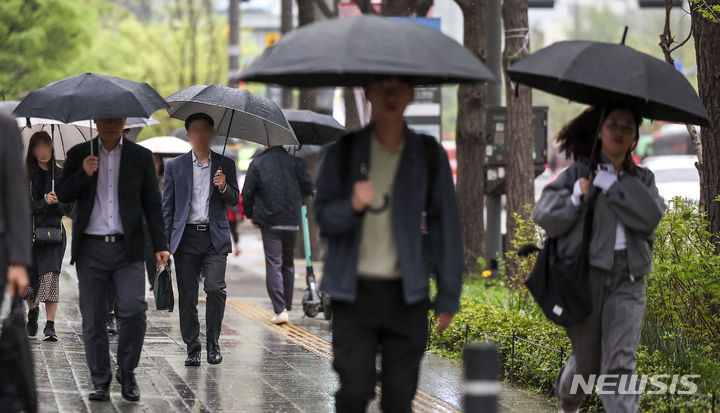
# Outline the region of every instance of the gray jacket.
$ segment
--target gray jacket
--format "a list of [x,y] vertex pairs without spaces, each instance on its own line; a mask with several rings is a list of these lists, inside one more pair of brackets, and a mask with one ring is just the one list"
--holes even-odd
[[[654,232],[664,213],[665,205],[657,190],[652,172],[644,168],[633,166],[632,170],[620,175],[617,182],[612,185],[605,194],[598,188],[591,186],[591,191],[600,191],[597,195],[589,251],[589,260],[591,266],[605,270],[612,270],[617,224],[618,219],[625,228],[629,269],[631,276],[639,277],[649,274],[652,270],[652,250],[654,239]],[[588,165],[576,161],[545,188],[533,211],[533,218],[546,232],[548,237],[558,238],[557,245],[561,254],[567,256],[576,254],[581,244],[583,233],[583,225],[587,207],[585,199],[577,207],[571,202],[574,183],[580,178],[589,176]]]

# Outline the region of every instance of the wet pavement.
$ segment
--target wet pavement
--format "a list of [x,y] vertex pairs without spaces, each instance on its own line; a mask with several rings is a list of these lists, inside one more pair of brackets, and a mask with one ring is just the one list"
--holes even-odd
[[[155,311],[152,296],[148,295],[148,326],[140,364],[135,374],[142,393],[141,403],[128,403],[121,398],[119,384],[112,382],[110,403],[92,402],[86,397],[91,389],[89,372],[85,363],[80,315],[78,306],[75,268],[66,263],[61,279],[61,300],[56,323],[59,339],[58,343],[42,342],[39,336],[30,340],[35,359],[40,412],[144,412],[328,412],[333,411],[333,394],[337,388],[337,380],[331,365],[330,331],[328,321],[303,317],[299,302],[304,284],[304,263],[299,261],[294,310],[291,314],[291,324],[282,327],[270,325],[271,306],[265,290],[262,248],[258,232],[245,225],[241,242],[243,252],[239,257],[229,256],[227,277],[228,299],[220,342],[224,359],[221,365],[212,366],[203,361],[201,367],[184,367],[185,347],[180,336],[178,312]],[[419,390],[414,403],[414,411],[460,412],[461,401],[460,386],[462,374],[460,363],[429,353],[423,362]],[[556,412],[548,402],[503,385],[501,412]],[[111,353],[114,366],[117,336],[111,336]],[[204,304],[201,300],[199,311],[203,330]],[[379,411],[377,397],[368,410]],[[41,331],[45,315],[42,309],[40,316]]]

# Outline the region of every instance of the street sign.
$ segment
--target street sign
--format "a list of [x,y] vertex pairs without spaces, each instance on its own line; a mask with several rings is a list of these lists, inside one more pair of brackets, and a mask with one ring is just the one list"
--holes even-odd
[[269,47],[273,46],[280,38],[282,33],[278,32],[270,32],[272,33],[267,33],[265,34],[266,48]]
[[[505,138],[506,131],[507,109],[503,107],[488,108],[486,123],[485,178],[485,194],[500,195],[505,193],[505,179],[508,153]],[[534,140],[533,158],[535,166],[535,177],[544,171],[544,165],[547,160],[547,129],[548,107],[533,107],[532,131]]]

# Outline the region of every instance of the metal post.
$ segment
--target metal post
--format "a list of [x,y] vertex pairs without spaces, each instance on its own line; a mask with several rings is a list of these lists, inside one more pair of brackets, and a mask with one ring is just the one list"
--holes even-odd
[[[496,75],[498,79],[502,79],[502,18],[500,1],[487,1],[486,19],[487,41],[487,63],[490,70]],[[501,236],[501,216],[502,208],[500,194],[488,194],[486,198],[486,224],[485,239],[486,261],[492,270],[496,269],[497,258],[502,253]],[[486,84],[487,102],[488,107],[497,107],[502,105],[502,87],[501,82]]]
[[564,359],[565,355],[564,349],[561,346],[560,353],[560,358],[559,369],[562,370],[563,364]]
[[514,380],[514,374],[515,354],[516,338],[516,334],[513,330],[512,336],[511,355],[510,381],[511,385],[512,384]]
[[[281,0],[281,33],[285,34],[293,29],[293,0]],[[293,92],[292,88],[284,87],[282,89],[282,107],[288,109],[293,109]]]
[[470,329],[469,324],[466,324],[465,332],[464,343],[466,346],[468,341],[469,331]]
[[239,0],[230,0],[228,13],[229,23],[229,42],[227,51],[229,63],[228,72],[228,87],[236,87],[230,80],[237,75],[239,67],[240,50],[239,35],[240,15],[239,4]]
[[465,347],[464,360],[464,375],[465,379],[463,388],[464,400],[464,410],[468,413],[496,413],[498,410],[497,398],[501,388],[497,380],[499,364],[497,352],[497,348],[493,345],[489,344],[473,344]]

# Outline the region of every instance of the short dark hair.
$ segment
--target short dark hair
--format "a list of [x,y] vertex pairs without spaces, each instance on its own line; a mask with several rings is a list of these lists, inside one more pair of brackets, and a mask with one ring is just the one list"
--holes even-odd
[[208,114],[204,113],[195,113],[189,116],[188,116],[185,122],[185,127],[186,131],[188,131],[190,126],[193,121],[199,120],[203,120],[209,123],[211,127],[214,127],[214,120]]

